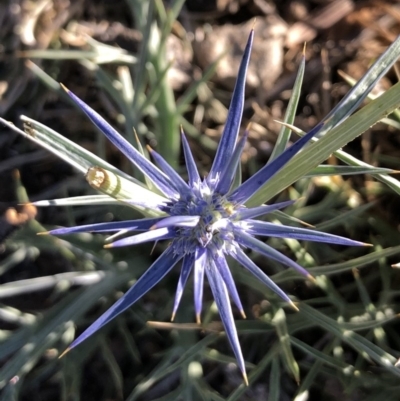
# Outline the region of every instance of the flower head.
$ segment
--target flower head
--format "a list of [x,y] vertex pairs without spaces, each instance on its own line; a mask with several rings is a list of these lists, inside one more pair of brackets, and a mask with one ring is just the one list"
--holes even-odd
[[72,343],[69,349],[75,347],[133,304],[161,280],[180,261],[182,266],[172,313],[174,319],[185,286],[192,269],[194,278],[194,299],[196,318],[200,323],[204,277],[208,280],[226,332],[241,371],[246,381],[245,365],[240,346],[230,303],[230,297],[244,317],[244,311],[226,257],[230,256],[284,300],[293,305],[290,299],[246,254],[242,249],[250,249],[296,270],[306,276],[311,276],[305,269],[256,237],[279,237],[346,245],[365,245],[359,242],[309,229],[273,224],[255,218],[290,205],[291,201],[251,208],[245,207],[245,202],[250,198],[300,150],[323,127],[321,123],[237,188],[233,187],[234,179],[247,136],[247,132],[237,141],[243,111],[245,79],[254,35],[251,31],[243,56],[226,123],[211,170],[206,178],[202,179],[199,174],[186,138],[182,132],[182,141],[189,182],[184,181],[156,151],[149,149],[156,165],[153,164],[120,135],[100,116],[70,91],[65,90],[95,124],[130,160],[138,169],[150,179],[161,194],[149,195],[149,199],[132,199],[128,202],[139,207],[148,206],[160,212],[162,216],[129,221],[104,223],[52,230],[50,233],[56,235],[81,232],[114,232],[113,238],[119,234],[134,233],[105,246],[111,248],[138,244],[150,241],[169,240],[169,246],[131,288],[123,296]]

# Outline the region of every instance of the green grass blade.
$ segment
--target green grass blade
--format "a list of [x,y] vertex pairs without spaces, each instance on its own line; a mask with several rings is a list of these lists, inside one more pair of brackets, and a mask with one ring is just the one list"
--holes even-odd
[[370,174],[390,174],[395,172],[394,170],[385,168],[379,168],[371,166],[342,166],[324,165],[320,165],[305,175],[305,177],[325,176],[340,175]]
[[26,132],[22,131],[6,120],[0,118],[0,122],[7,126],[11,129],[40,146],[48,150],[68,163],[84,174],[86,174],[88,169],[93,166],[98,166],[104,168],[129,180],[140,186],[144,186],[141,182],[131,177],[80,146],[64,137],[48,127],[36,121],[25,116],[20,116],[25,125]]
[[53,206],[79,206],[110,205],[122,205],[127,206],[116,199],[114,199],[107,195],[86,195],[88,196],[83,196],[63,198],[51,200],[42,200],[35,202],[31,202],[36,206],[44,207]]
[[341,124],[330,131],[317,141],[306,148],[292,159],[288,164],[268,181],[247,203],[248,207],[258,206],[266,202],[274,196],[306,174],[326,159],[333,153],[361,134],[371,126],[388,114],[400,106],[400,83],[398,83],[377,99],[373,101]]
[[284,310],[281,308],[276,311],[272,321],[275,326],[279,340],[281,348],[281,355],[287,370],[294,378],[298,384],[300,381],[300,374],[299,367],[295,359],[291,348],[290,339],[286,323],[286,316]]
[[[301,90],[305,68],[305,56],[303,51],[303,54],[292,91],[292,92],[284,118],[284,122],[289,124],[293,124],[295,117],[301,92]],[[273,160],[278,156],[285,150],[290,138],[291,132],[286,126],[282,126],[272,153],[269,162]]]
[[303,317],[326,330],[326,331],[334,334],[346,343],[354,348],[362,355],[366,355],[368,358],[384,368],[389,372],[398,377],[400,377],[400,370],[394,366],[396,358],[385,351],[362,336],[352,331],[342,329],[338,323],[338,322],[323,314],[319,311],[305,304],[302,304],[299,312]]
[[331,366],[340,371],[346,370],[349,373],[355,370],[354,366],[350,365],[335,357],[329,355],[328,353],[320,351],[304,342],[296,338],[291,336],[290,339],[291,343],[297,348],[304,352],[307,356],[311,356],[324,364]]
[[[398,37],[375,62],[368,71],[352,88],[340,103],[340,107],[336,107],[325,117],[326,123],[318,135],[322,136],[342,121],[343,117],[354,111],[356,107],[360,104],[360,100],[366,98],[368,94],[373,88],[381,77],[387,72],[396,61],[400,54],[400,37]],[[394,109],[387,113],[386,115],[390,114]]]
[[47,348],[53,347],[66,330],[71,323],[71,320],[75,321],[85,314],[97,301],[101,297],[113,290],[117,286],[121,285],[131,278],[131,274],[114,274],[108,273],[107,278],[88,288],[80,294],[73,293],[60,302],[42,319],[35,325],[21,329],[17,334],[17,340],[14,336],[0,346],[0,358],[4,358],[14,347],[15,340],[23,344],[22,348],[6,362],[0,370],[0,388],[4,387],[11,378],[17,375],[21,377],[27,374]]
[[215,73],[217,66],[219,62],[225,55],[225,53],[223,53],[209,66],[207,68],[200,79],[194,82],[190,85],[182,96],[178,99],[177,104],[177,114],[183,114],[186,112],[197,95],[197,93],[199,86],[208,82]]
[[280,399],[280,390],[281,386],[280,379],[281,374],[279,360],[278,358],[274,358],[272,361],[271,365],[271,369],[269,382],[269,386],[268,401],[279,401]]
[[[395,247],[391,247],[381,250],[344,262],[321,266],[317,266],[308,268],[309,272],[314,276],[321,275],[325,275],[327,276],[353,270],[355,268],[361,269],[372,263],[378,262],[380,258],[388,257],[396,255],[400,253],[400,245]],[[277,283],[281,283],[285,281],[300,277],[297,273],[292,270],[285,270],[270,277]]]

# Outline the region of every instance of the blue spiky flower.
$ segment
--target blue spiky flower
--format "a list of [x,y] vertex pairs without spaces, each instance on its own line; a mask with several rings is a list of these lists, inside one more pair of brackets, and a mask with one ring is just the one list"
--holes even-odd
[[149,150],[156,164],[152,163],[110,126],[107,122],[75,95],[66,89],[68,94],[107,137],[139,170],[149,178],[162,195],[149,192],[147,199],[130,199],[129,204],[156,210],[161,216],[129,221],[104,223],[51,230],[50,234],[56,235],[83,232],[113,232],[118,234],[137,233],[115,241],[105,247],[118,247],[138,244],[150,241],[168,240],[168,247],[130,289],[123,296],[72,343],[68,350],[75,347],[133,304],[153,287],[180,262],[182,266],[172,313],[174,318],[185,286],[192,269],[194,277],[194,299],[196,318],[200,323],[202,304],[204,276],[207,277],[228,338],[246,383],[247,379],[244,362],[231,308],[230,297],[244,317],[244,311],[226,257],[230,256],[284,300],[294,306],[290,299],[246,254],[242,249],[250,249],[296,270],[309,278],[309,273],[294,261],[255,237],[279,237],[346,245],[365,245],[359,242],[309,229],[273,224],[255,218],[290,205],[291,201],[251,208],[246,208],[245,203],[305,145],[323,127],[321,123],[237,188],[232,187],[247,137],[247,132],[237,141],[243,111],[245,79],[254,35],[253,30],[249,37],[243,56],[226,123],[211,170],[206,178],[201,179],[185,136],[182,132],[182,142],[189,182],[184,181],[157,152]]

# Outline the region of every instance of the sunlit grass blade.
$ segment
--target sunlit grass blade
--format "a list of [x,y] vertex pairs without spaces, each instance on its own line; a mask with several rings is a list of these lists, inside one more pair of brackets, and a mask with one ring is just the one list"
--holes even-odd
[[63,198],[58,199],[44,200],[36,201],[32,202],[32,204],[39,207],[60,206],[83,206],[106,205],[126,205],[115,199],[114,199],[107,195],[86,195],[88,196],[83,196]]
[[[370,165],[339,149],[332,152],[338,159],[351,166],[356,167],[360,169],[370,169],[370,172],[367,174],[370,174],[379,181],[383,182],[392,189],[398,194],[400,194],[400,182],[393,177],[386,175],[387,173],[382,174],[378,172],[373,171],[376,167]],[[301,136],[305,134],[303,131],[294,126],[290,126],[291,129]],[[312,141],[318,143],[318,139],[312,139]],[[392,171],[388,173],[398,173],[396,171]],[[307,175],[312,173],[308,173]],[[317,167],[320,168],[321,166]]]
[[[353,87],[357,84],[357,80],[353,79],[352,77],[341,70],[338,70],[338,75],[344,79],[351,87]],[[392,117],[396,119],[396,123],[400,121],[400,112],[399,110],[395,110],[390,116],[389,118]],[[377,94],[373,93],[370,92],[367,97],[367,99],[371,100],[375,99],[381,95],[381,93]]]
[[177,198],[178,194],[173,190],[173,186],[169,178],[157,168],[148,160],[142,156],[143,155],[125,139],[107,122],[96,112],[70,91],[66,87],[65,89],[68,94],[79,106],[102,133],[134,164],[143,174],[147,175],[160,190],[169,197],[173,198]]
[[82,60],[87,59],[92,61],[96,64],[117,63],[136,64],[137,58],[118,46],[112,46],[99,42],[92,38],[86,36],[86,41],[92,49],[88,51],[84,50],[54,50],[50,49],[32,50],[26,50],[20,53],[20,57],[36,59],[65,60]]
[[[54,131],[40,123],[22,115],[21,119],[25,122],[25,132],[19,129],[5,120],[0,118],[0,122],[19,134],[41,146],[70,164],[79,171],[85,174],[90,184],[111,196],[114,196],[121,201],[132,199],[138,196],[138,195],[144,199],[152,199],[157,203],[164,202],[162,197],[146,189],[142,183],[106,162],[100,158]],[[138,206],[136,208],[145,214],[152,215],[157,214],[157,210],[150,210],[150,204],[144,207]],[[98,174],[88,174],[88,172],[93,171],[93,166],[98,166],[96,171],[105,173],[101,176],[108,179],[100,180]],[[90,181],[94,176],[97,180]],[[125,185],[120,185],[122,181]],[[132,203],[131,207],[136,207]]]
[[[284,122],[289,124],[293,124],[295,117],[300,97],[305,68],[305,50],[304,48],[302,57],[297,74],[296,79],[294,84],[289,102],[286,110],[284,118]],[[289,141],[291,133],[290,129],[284,126],[282,126],[273,150],[269,160],[269,163],[282,153],[284,152]]]
[[377,83],[387,72],[397,60],[400,54],[400,37],[398,37],[374,63],[363,76],[351,89],[336,107],[330,111],[324,119],[326,123],[320,134],[323,135],[332,128],[339,124],[358,107],[361,103],[368,95],[373,88]]
[[53,130],[38,122],[25,116],[20,116],[25,125],[25,132],[16,127],[12,124],[4,119],[0,118],[0,122],[19,134],[54,154],[73,166],[79,171],[85,174],[90,167],[95,166],[99,166],[118,174],[140,186],[144,187],[141,182],[129,176],[82,147],[69,140]]
[[358,112],[351,116],[338,126],[334,128],[313,144],[304,150],[289,162],[285,166],[284,171],[279,172],[274,176],[254,195],[245,203],[249,207],[254,207],[266,202],[288,186],[302,177],[326,159],[334,152],[358,136],[382,118],[400,106],[400,84],[396,84],[386,92],[382,96],[368,104]]
[[123,177],[98,166],[89,168],[85,176],[86,180],[93,188],[141,211],[149,215],[161,215],[167,204],[167,199],[160,195],[145,188],[136,185]]
[[386,168],[382,168],[371,166],[342,166],[324,165],[320,165],[309,172],[304,177],[328,176],[335,175],[339,175],[344,176],[344,175],[367,174],[388,174],[399,173],[395,170]]

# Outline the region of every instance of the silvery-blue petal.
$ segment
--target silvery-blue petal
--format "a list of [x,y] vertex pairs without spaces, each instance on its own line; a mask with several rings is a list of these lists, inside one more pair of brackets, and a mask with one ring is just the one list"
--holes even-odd
[[207,263],[209,263],[208,259],[208,255],[207,248],[199,247],[196,248],[194,267],[194,299],[196,318],[198,322],[201,316],[203,295],[204,283],[204,272],[206,268]]
[[232,156],[236,142],[240,127],[243,112],[246,77],[254,35],[254,31],[252,30],[249,36],[239,69],[238,75],[228,113],[227,119],[216,154],[214,161],[207,179],[208,182],[210,187],[219,174],[220,175]]
[[83,225],[79,226],[55,229],[48,232],[48,234],[55,235],[60,235],[76,233],[87,232],[110,232],[119,231],[125,229],[140,231],[147,230],[163,218],[147,218],[145,219],[135,220],[131,220],[116,222],[100,223]]
[[195,185],[195,184],[200,182],[200,176],[195,162],[189,145],[185,135],[182,130],[181,134],[182,144],[185,158],[186,166],[188,174],[189,181],[189,185],[192,189]]
[[110,248],[134,245],[151,241],[155,241],[169,239],[176,237],[176,233],[173,229],[166,227],[167,228],[162,228],[144,232],[139,234],[122,239],[105,246]]
[[194,254],[192,253],[187,255],[186,255],[183,260],[181,271],[176,292],[173,309],[172,316],[174,318],[180,303],[184,289],[191,271],[193,267],[194,261]]
[[270,246],[258,240],[251,235],[246,233],[241,230],[234,229],[235,233],[235,239],[239,244],[243,246],[251,249],[283,264],[293,268],[300,273],[305,276],[310,276],[309,272],[301,266],[286,256],[281,253]]
[[249,231],[254,235],[267,236],[285,238],[326,243],[348,246],[365,246],[365,243],[353,240],[336,235],[321,232],[314,230],[289,226],[275,224],[262,221],[252,220],[247,220],[250,226]]
[[269,213],[286,207],[292,205],[297,201],[287,201],[269,205],[264,205],[257,207],[251,208],[247,208],[243,207],[233,214],[230,219],[233,221],[237,221],[254,218],[260,216],[264,215]]
[[271,290],[281,297],[284,301],[291,303],[290,299],[285,292],[276,285],[273,280],[272,280],[250,259],[238,246],[235,251],[230,252],[230,255],[236,260],[244,267]]
[[242,153],[244,149],[245,145],[249,132],[246,130],[242,137],[237,144],[234,151],[232,156],[224,168],[216,187],[214,192],[225,195],[231,187]]
[[160,154],[153,150],[151,150],[150,153],[153,158],[162,171],[168,176],[174,186],[181,196],[188,196],[192,195],[192,191],[186,182],[182,178],[168,163]]
[[245,203],[250,198],[273,176],[301,150],[321,129],[323,127],[323,123],[321,123],[316,126],[308,133],[283,152],[275,159],[270,163],[267,164],[251,177],[247,180],[229,196],[229,200],[239,203]]
[[198,224],[200,217],[201,216],[192,216],[184,215],[182,216],[176,216],[166,217],[161,219],[155,224],[151,227],[152,229],[166,227],[194,227]]
[[223,324],[228,338],[238,363],[239,368],[247,382],[245,365],[241,349],[233,316],[229,298],[227,289],[224,281],[218,270],[212,261],[212,265],[206,269],[206,272],[211,289]]
[[149,178],[150,178],[160,191],[170,198],[178,199],[179,195],[174,188],[170,179],[161,171],[148,160],[138,151],[124,138],[107,122],[96,112],[70,91],[66,90],[68,94],[78,105],[90,119],[107,137],[139,170]]
[[214,255],[214,261],[217,268],[220,274],[224,281],[229,293],[236,305],[240,312],[244,315],[244,311],[234,280],[230,269],[227,263],[226,259],[224,255]]
[[121,298],[76,339],[69,347],[69,350],[77,346],[113,319],[132,305],[158,283],[175,265],[181,258],[181,257],[175,255],[171,247],[165,251],[139,279]]

